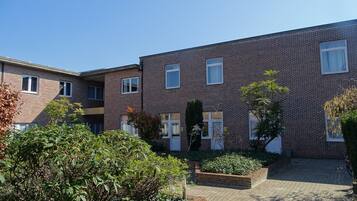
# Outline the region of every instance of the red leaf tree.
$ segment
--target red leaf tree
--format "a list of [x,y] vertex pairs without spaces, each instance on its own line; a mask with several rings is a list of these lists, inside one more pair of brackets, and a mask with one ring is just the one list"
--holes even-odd
[[12,124],[15,116],[18,112],[17,111],[17,106],[19,99],[19,93],[15,91],[7,84],[0,84],[0,158],[3,156],[3,152],[5,148],[5,144],[4,142],[6,134],[9,128]]

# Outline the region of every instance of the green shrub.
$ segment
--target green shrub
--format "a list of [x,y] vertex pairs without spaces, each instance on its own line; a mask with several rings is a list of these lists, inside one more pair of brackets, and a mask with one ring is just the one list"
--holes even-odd
[[354,180],[357,180],[357,111],[353,111],[347,113],[342,116],[341,121],[342,127],[342,131],[344,138],[347,150],[347,153],[351,162],[354,175]]
[[211,172],[229,174],[242,175],[246,175],[252,172],[261,168],[262,167],[270,164],[277,160],[280,157],[276,154],[272,154],[261,152],[239,152],[235,153],[233,152],[229,153],[225,153],[221,152],[222,153],[216,153],[217,157],[210,157],[209,155],[208,159],[203,159],[201,165],[201,170],[204,172]]
[[156,198],[161,190],[171,182],[184,177],[186,165],[172,157],[159,157],[151,151],[149,145],[137,138],[120,131],[114,131],[106,132],[99,136],[95,136],[83,126],[77,125],[71,127],[50,125],[52,126],[34,128],[8,140],[8,147],[6,151],[5,159],[1,161],[0,176],[0,181],[3,181],[0,187],[0,200],[35,200],[39,201],[56,200],[62,201],[73,200],[99,200],[152,200]]

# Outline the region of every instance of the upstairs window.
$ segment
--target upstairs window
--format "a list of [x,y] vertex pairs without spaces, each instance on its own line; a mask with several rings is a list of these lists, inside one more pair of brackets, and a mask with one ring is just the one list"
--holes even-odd
[[324,74],[344,73],[349,71],[348,69],[347,48],[347,41],[345,40],[338,40],[340,41],[325,42],[320,44],[321,69],[321,73]]
[[332,118],[325,114],[326,133],[327,137],[327,141],[330,142],[343,142],[344,140],[341,127],[341,123],[339,118]]
[[60,82],[60,90],[59,94],[60,96],[71,97],[72,95],[72,84],[71,82],[61,81]]
[[90,86],[88,88],[88,99],[93,100],[103,100],[104,92],[103,94],[103,89],[102,87]]
[[139,84],[139,77],[134,77],[132,78],[127,78],[122,80],[122,94],[138,93],[136,92],[138,92]]
[[30,76],[24,75],[22,78],[22,91],[28,93],[37,93],[38,91],[38,78],[34,76]]
[[208,59],[206,62],[206,75],[207,85],[222,84],[223,82],[223,58],[216,58],[212,59]]
[[173,64],[169,65],[166,65],[165,68],[165,87],[166,89],[170,89],[179,88],[180,86],[180,65],[178,64]]

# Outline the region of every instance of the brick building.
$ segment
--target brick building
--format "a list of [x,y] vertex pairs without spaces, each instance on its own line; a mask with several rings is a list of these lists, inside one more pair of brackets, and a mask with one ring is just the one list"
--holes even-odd
[[[127,124],[126,107],[130,106],[162,117],[163,129],[163,140],[170,150],[187,150],[187,143],[185,125],[185,112],[187,101],[194,99],[203,101],[205,130],[202,137],[202,149],[240,149],[248,148],[250,139],[254,139],[254,127],[256,120],[240,100],[240,87],[254,81],[262,79],[263,70],[274,69],[280,71],[278,82],[289,87],[290,91],[284,103],[284,118],[286,130],[283,136],[273,141],[269,146],[269,150],[276,152],[291,151],[295,156],[306,157],[338,158],[344,155],[343,139],[340,133],[334,133],[329,127],[332,121],[326,116],[322,106],[328,100],[340,92],[342,87],[351,84],[351,80],[357,76],[357,20],[348,21],[253,37],[152,55],[140,57],[140,65],[130,65],[78,73],[63,70],[1,57],[2,71],[2,81],[10,83],[22,93],[24,103],[21,107],[22,114],[15,121],[16,125],[27,125],[31,123],[42,123],[46,120],[41,111],[49,101],[68,92],[72,100],[82,102],[86,109],[86,119],[94,131],[98,132],[103,129],[123,129],[136,134],[136,129]],[[224,127],[229,133],[222,139],[217,139],[217,132],[223,132]],[[31,85],[37,81],[36,87]]]

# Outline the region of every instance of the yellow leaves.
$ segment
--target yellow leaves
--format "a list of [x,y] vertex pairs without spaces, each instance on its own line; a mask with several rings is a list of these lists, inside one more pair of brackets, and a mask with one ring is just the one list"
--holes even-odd
[[326,102],[324,105],[324,109],[327,114],[331,117],[338,117],[342,116],[343,113],[357,109],[357,88],[355,87],[351,87],[344,90],[343,93]]

